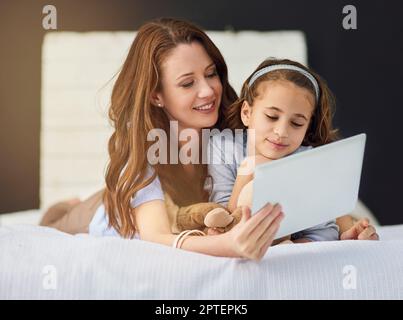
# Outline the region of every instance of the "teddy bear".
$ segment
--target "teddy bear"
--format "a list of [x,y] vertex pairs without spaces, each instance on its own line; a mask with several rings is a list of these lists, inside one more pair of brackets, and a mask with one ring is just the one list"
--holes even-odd
[[219,228],[224,232],[229,230],[241,220],[241,212],[238,210],[231,214],[228,209],[221,205],[213,202],[205,202],[193,204],[188,206],[180,207],[174,203],[169,194],[165,193],[164,196],[172,233],[177,234],[185,230],[197,229],[207,233],[208,228]]
[[[219,204],[212,202],[206,202],[193,204],[188,206],[180,207],[175,204],[169,194],[165,193],[165,200],[172,233],[177,234],[185,230],[197,229],[202,231],[207,234],[208,228],[214,228],[218,229],[222,232],[226,232],[232,229],[241,219],[241,210],[236,210],[232,213],[225,207]],[[253,190],[253,179],[243,187],[239,195],[237,203],[237,207],[243,206],[247,206],[251,207]],[[289,235],[273,241],[272,245],[291,243]]]
[[[241,212],[237,209],[232,213],[225,207],[219,204],[212,202],[205,202],[193,204],[188,206],[180,207],[176,205],[168,193],[164,193],[165,201],[172,233],[177,234],[185,230],[197,229],[206,233],[209,227],[219,229],[223,232],[228,231],[241,220]],[[245,185],[241,191],[238,199],[237,206],[250,206],[252,202],[252,180],[249,183]]]

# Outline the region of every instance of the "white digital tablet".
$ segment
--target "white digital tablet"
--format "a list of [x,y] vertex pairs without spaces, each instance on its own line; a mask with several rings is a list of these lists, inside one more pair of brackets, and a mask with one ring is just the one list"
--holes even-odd
[[366,137],[365,133],[358,135],[305,151],[271,162],[256,166],[253,185],[252,213],[256,213],[267,203],[281,203],[285,216],[276,235],[276,239],[320,224],[352,212],[357,203]]

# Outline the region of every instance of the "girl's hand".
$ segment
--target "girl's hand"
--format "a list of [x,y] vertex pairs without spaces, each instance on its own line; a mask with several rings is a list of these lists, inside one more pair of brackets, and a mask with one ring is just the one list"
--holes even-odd
[[274,205],[268,204],[257,213],[251,217],[251,210],[247,207],[238,208],[235,210],[242,210],[242,217],[240,222],[225,234],[228,238],[229,243],[234,253],[238,256],[255,260],[260,260],[264,255],[272,243],[276,233],[284,216],[284,214],[280,205]]
[[340,240],[379,240],[379,237],[376,231],[375,227],[369,224],[369,220],[367,218],[363,218],[354,223],[354,225],[349,229],[344,232],[340,235]]

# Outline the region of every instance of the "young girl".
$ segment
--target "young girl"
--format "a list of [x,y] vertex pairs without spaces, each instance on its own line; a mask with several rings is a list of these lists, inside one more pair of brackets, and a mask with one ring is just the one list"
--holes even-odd
[[[231,212],[240,205],[251,206],[253,170],[250,170],[251,158],[255,164],[271,161],[337,140],[337,130],[332,129],[332,116],[334,104],[334,99],[325,82],[317,74],[295,61],[269,59],[260,64],[253,74],[244,83],[239,99],[228,108],[227,117],[230,127],[234,132],[234,139],[226,140],[231,143],[235,141],[235,156],[230,158],[232,163],[220,163],[213,159],[213,163],[209,165],[209,173],[212,178],[213,186],[210,200],[228,207]],[[335,221],[328,222],[294,234],[288,238],[295,242],[334,240],[339,239],[339,228]],[[362,221],[341,238],[350,238],[353,233],[363,234],[367,239],[377,239],[375,229],[366,221]],[[211,138],[212,155],[225,160],[225,150],[231,150],[226,147],[222,148],[221,134]],[[247,129],[253,130],[238,132],[234,129]],[[361,225],[363,230],[359,230]]]

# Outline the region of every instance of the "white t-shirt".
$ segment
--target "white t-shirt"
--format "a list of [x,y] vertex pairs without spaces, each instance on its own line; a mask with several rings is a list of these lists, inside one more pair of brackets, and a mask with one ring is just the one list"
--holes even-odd
[[[104,205],[103,204],[98,207],[96,212],[89,225],[89,234],[95,236],[114,236],[121,237],[114,227],[109,227],[109,221],[108,216],[106,213]],[[139,206],[144,203],[155,200],[164,200],[164,196],[158,176],[147,186],[137,192],[135,196],[131,200],[131,207],[135,208]],[[147,179],[151,176],[153,171],[149,169],[146,179]],[[137,232],[134,237],[136,239],[140,239]]]

